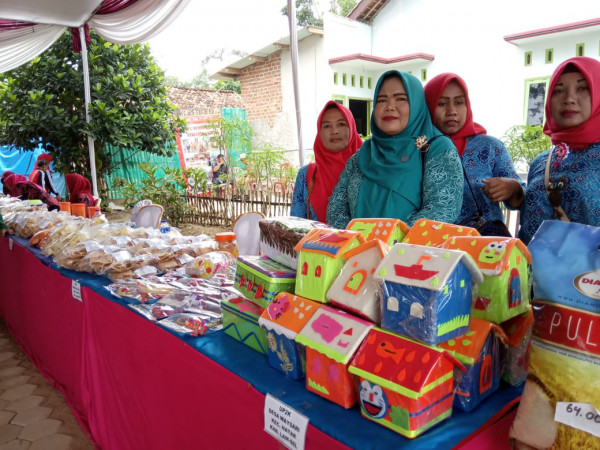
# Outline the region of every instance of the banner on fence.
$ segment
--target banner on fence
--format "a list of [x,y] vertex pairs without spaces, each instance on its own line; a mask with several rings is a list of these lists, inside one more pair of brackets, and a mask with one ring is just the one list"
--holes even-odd
[[217,119],[221,116],[217,114],[206,115],[186,116],[182,117],[187,121],[187,132],[180,134],[178,132],[176,138],[180,162],[182,168],[204,168],[209,175],[211,168],[211,160],[215,159],[219,153],[219,149],[212,146],[211,141],[211,137],[213,132],[206,124]]

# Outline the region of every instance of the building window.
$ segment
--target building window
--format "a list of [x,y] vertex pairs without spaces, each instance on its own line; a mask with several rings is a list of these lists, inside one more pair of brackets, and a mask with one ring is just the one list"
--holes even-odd
[[524,122],[528,125],[543,125],[544,117],[544,109],[547,93],[547,89],[549,81],[549,77],[544,78],[530,79],[525,82],[525,102]]
[[427,69],[423,68],[425,69],[421,69],[421,80],[422,82],[427,81]]
[[336,72],[334,72],[333,77],[333,81],[336,86],[338,83],[338,73]]
[[548,64],[553,62],[553,49],[546,49],[545,54],[545,63]]
[[335,95],[335,93],[332,97],[333,100],[342,105],[345,105],[346,103],[346,97],[341,95]]
[[363,88],[364,86],[364,76],[360,76],[359,79],[359,84],[360,88]]
[[584,43],[578,43],[580,44],[576,44],[576,56],[584,56]]
[[529,52],[525,52],[525,66],[531,66],[532,62],[532,53],[530,50]]
[[370,77],[368,77],[367,81],[367,85],[368,89],[372,89],[372,78]]
[[347,75],[348,74],[344,73],[342,75],[342,83],[345,87],[347,84]]
[[356,83],[355,75],[351,75],[351,86],[354,87],[355,87],[355,81]]

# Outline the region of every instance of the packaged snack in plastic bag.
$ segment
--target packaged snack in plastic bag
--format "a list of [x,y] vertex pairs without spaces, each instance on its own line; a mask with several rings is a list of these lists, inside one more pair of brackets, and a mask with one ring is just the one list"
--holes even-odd
[[222,328],[222,318],[217,319],[198,314],[188,313],[180,313],[178,314],[174,314],[158,322],[159,324],[176,332],[188,334],[195,337],[204,335],[215,331]]
[[192,260],[185,265],[185,273],[193,277],[202,278],[209,278],[218,273],[230,274],[232,279],[234,278],[235,274],[236,262],[234,257],[228,252],[218,251],[214,251],[192,259]]

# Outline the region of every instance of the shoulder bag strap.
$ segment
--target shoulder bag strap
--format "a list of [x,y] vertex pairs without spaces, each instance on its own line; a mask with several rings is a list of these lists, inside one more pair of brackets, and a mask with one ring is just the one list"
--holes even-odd
[[549,152],[545,167],[544,185],[551,204],[554,210],[554,218],[561,218],[559,219],[566,222],[570,222],[570,220],[562,207],[561,203],[560,188],[556,184],[553,179],[550,178],[550,172],[551,160],[553,152],[555,147],[553,145]]
[[307,219],[311,219],[310,206],[310,196],[312,192],[314,185],[314,178],[316,170],[312,172],[312,175],[308,183],[308,192],[306,200]]

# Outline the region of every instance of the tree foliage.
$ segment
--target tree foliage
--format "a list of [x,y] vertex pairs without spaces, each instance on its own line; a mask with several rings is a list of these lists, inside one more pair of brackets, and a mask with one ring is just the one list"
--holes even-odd
[[[296,0],[296,21],[298,26],[316,26],[323,27],[323,14],[315,0]],[[329,0],[329,5],[328,12],[330,12],[342,16],[347,16],[357,4],[357,0]],[[288,10],[286,5],[281,11],[283,15],[288,16]]]
[[505,134],[502,139],[515,165],[519,163],[524,164],[528,167],[538,154],[550,148],[552,144],[549,136],[544,134],[541,126],[522,125],[518,125],[510,128]]
[[54,45],[30,62],[0,76],[0,142],[29,150],[35,150],[39,137],[54,158],[55,166],[64,173],[77,172],[89,176],[89,156],[87,136],[91,136],[95,142],[96,164],[99,182],[112,168],[113,156],[107,145],[170,156],[175,150],[175,132],[177,128],[185,131],[185,122],[172,114],[174,108],[169,102],[163,82],[164,74],[150,54],[149,45],[116,45],[105,41],[94,33],[90,33],[91,44],[88,48],[88,61],[91,87],[90,124],[86,123],[81,55],[73,51],[70,32],[66,32]]

